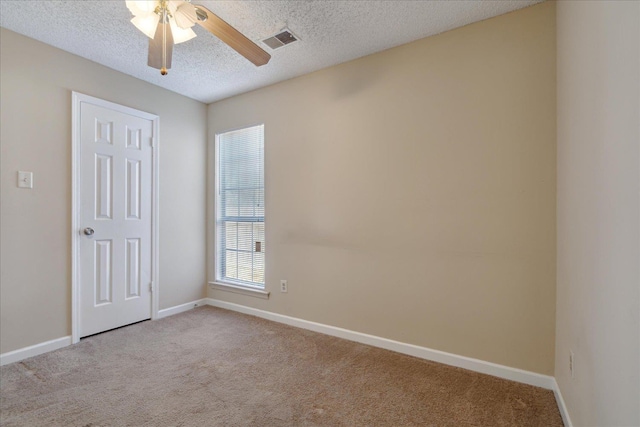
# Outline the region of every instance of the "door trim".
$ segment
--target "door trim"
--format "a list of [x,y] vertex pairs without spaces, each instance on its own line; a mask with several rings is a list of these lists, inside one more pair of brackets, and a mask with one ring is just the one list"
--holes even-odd
[[80,231],[80,194],[81,184],[80,165],[81,144],[80,133],[81,125],[79,116],[81,103],[88,103],[152,121],[152,167],[151,222],[152,226],[151,235],[151,279],[152,283],[151,302],[151,320],[159,319],[159,187],[159,116],[131,108],[73,91],[72,96],[72,218],[71,222],[72,262],[71,314],[72,334],[72,344],[78,343],[80,339],[80,306],[79,249],[81,236]]

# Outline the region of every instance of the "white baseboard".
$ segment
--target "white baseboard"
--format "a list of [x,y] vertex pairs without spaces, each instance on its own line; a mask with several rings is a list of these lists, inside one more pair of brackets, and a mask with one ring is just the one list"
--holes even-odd
[[[1,354],[0,355],[0,366],[20,361],[24,359],[59,349],[72,344],[72,336],[67,336],[20,349]],[[158,318],[162,318],[190,310],[196,306],[206,305],[207,303],[205,299],[202,299],[158,311]]]
[[0,354],[0,366],[3,366],[7,364],[17,362],[27,358],[35,356],[62,348],[71,345],[72,336],[67,336],[65,337],[59,338],[20,349]]
[[553,378],[553,385],[554,385],[553,389],[556,401],[565,427],[574,427],[569,416],[568,410],[567,408],[560,389],[558,384],[555,378]]
[[279,314],[231,303],[207,297],[206,302],[209,305],[259,317],[281,323],[377,347],[416,357],[510,380],[547,389],[554,390],[555,381],[554,377],[545,375],[497,364],[428,348],[396,341],[345,329]]
[[207,305],[206,299],[201,299],[194,301],[190,302],[158,311],[158,319],[159,319],[180,313],[190,310],[198,306]]
[[[568,412],[557,383],[554,377],[497,364],[428,348],[396,341],[332,326],[309,321],[210,298],[205,298],[158,311],[158,318],[162,318],[190,310],[196,306],[209,305],[263,318],[269,320],[361,343],[436,362],[543,388],[553,390],[560,410],[565,427],[572,427]],[[68,346],[72,344],[72,336],[68,336],[5,353],[0,354],[0,366],[15,362]]]

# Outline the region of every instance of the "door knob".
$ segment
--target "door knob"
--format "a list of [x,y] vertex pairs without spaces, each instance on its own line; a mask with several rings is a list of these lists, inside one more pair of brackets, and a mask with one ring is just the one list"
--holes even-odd
[[83,232],[85,235],[90,236],[94,234],[94,229],[88,227],[84,229]]

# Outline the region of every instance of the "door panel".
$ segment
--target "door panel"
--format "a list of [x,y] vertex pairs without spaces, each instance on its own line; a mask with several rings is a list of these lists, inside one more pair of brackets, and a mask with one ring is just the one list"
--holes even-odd
[[[80,337],[86,336],[150,318],[151,310],[152,197],[153,121],[86,102],[80,102],[80,185],[79,222],[81,235],[79,247],[79,265]],[[84,229],[93,229],[90,236],[84,233]]]

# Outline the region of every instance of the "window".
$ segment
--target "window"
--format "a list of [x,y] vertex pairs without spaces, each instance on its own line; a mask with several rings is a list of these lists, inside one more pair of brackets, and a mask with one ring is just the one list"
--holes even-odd
[[265,284],[265,263],[264,184],[264,125],[217,134],[216,139],[216,244],[216,280],[220,282],[263,289]]

